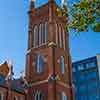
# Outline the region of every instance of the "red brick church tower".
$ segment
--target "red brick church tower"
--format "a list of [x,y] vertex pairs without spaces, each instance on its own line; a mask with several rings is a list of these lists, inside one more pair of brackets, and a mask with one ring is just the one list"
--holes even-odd
[[48,0],[48,3],[37,8],[35,8],[34,0],[31,0],[30,2],[29,19],[29,23],[28,42],[28,48],[26,58],[26,78],[28,82],[28,91],[27,100],[74,100],[73,96],[72,79],[72,73],[70,56],[69,49],[69,35],[66,31],[65,25],[67,21],[65,16],[58,16],[56,12],[57,8],[57,6],[54,0]]

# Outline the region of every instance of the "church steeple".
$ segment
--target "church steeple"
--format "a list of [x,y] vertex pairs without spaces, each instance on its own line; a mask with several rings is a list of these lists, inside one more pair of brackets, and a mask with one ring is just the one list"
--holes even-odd
[[69,41],[68,43],[69,37],[67,30],[66,32],[65,25],[66,24],[65,17],[63,16],[58,16],[56,13],[57,6],[55,2],[55,0],[48,0],[48,3],[43,5],[39,7],[35,7],[35,0],[31,0],[30,2],[29,19],[29,24],[28,43],[28,49],[26,57],[26,80],[27,80],[29,85],[28,96],[28,100],[63,100],[63,98],[66,98],[66,100],[74,100],[73,97],[72,91],[71,72],[71,63],[69,57],[70,56],[69,51]]

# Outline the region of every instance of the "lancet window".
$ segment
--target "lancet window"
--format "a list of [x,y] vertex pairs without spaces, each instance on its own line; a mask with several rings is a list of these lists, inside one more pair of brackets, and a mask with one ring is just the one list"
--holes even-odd
[[45,23],[41,23],[39,26],[39,46],[41,46],[47,42],[48,42],[48,23],[46,21]]
[[61,24],[56,24],[56,36],[55,34],[56,38],[56,43],[57,47],[64,48],[65,50],[65,31]]
[[62,93],[62,99],[60,100],[67,100],[67,95],[66,97],[65,93]]
[[37,60],[37,72],[40,73],[43,71],[43,61],[41,53],[39,52]]
[[0,93],[0,100],[3,100],[3,95],[4,94]]
[[33,35],[34,33],[33,38],[33,47],[36,48],[38,44],[38,28],[36,24],[34,27]]
[[37,91],[35,95],[35,100],[43,100],[42,97],[43,99],[43,95],[41,91]]
[[62,55],[60,58],[60,70],[61,74],[64,74],[64,57]]
[[48,24],[49,23],[45,22],[45,43],[48,42]]

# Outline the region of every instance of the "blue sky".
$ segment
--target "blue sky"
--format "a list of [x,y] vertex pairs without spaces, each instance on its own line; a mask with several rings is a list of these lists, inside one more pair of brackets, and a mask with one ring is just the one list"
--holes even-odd
[[[20,71],[25,69],[25,55],[27,48],[28,30],[28,13],[27,15],[28,8],[28,4],[29,6],[28,0],[1,0],[0,5],[0,63],[5,60],[8,59],[13,59],[14,65],[15,76],[18,75],[18,74]],[[77,36],[76,37],[72,31],[70,34],[70,47],[72,59],[74,61],[82,59],[96,55],[98,53],[100,53],[100,43],[99,45],[100,39],[100,33],[95,33],[91,31],[86,33],[87,32],[79,33],[81,34]],[[42,3],[47,2],[47,0],[37,0],[37,3],[35,4],[39,5],[42,1]]]

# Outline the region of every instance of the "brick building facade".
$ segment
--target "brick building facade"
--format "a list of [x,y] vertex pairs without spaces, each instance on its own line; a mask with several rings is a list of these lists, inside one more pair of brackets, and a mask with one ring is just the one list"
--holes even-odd
[[9,66],[6,60],[5,62],[0,65],[0,100],[25,100],[25,94],[23,84],[22,85],[20,79],[15,79],[17,80],[13,79],[10,79],[6,80],[7,76],[9,73]]
[[[57,11],[58,7],[54,0],[48,0],[48,3],[37,8],[35,7],[34,0],[31,0],[30,3],[30,8],[28,13],[29,15],[29,20],[28,39],[28,47],[26,55],[26,69],[25,78],[21,77],[20,79],[16,80],[10,80],[6,81],[6,85],[7,89],[2,89],[7,93],[4,97],[4,98],[8,97],[9,98],[10,96],[10,99],[4,99],[7,100],[74,100],[73,94],[72,79],[72,72],[70,55],[69,50],[69,35],[67,31],[65,25],[66,27],[67,20],[65,16],[59,16],[57,15]],[[2,97],[4,94],[0,96]]]

